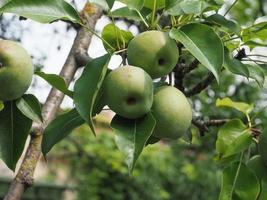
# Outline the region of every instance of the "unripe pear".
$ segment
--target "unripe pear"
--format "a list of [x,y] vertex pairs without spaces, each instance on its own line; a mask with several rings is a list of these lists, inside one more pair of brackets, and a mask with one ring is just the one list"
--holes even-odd
[[153,79],[162,77],[170,73],[176,65],[178,60],[179,54],[177,46],[175,41],[168,36],[168,34],[160,31],[146,31],[137,36],[133,39],[130,42],[127,49],[127,57],[129,64],[143,68]]
[[23,95],[27,90],[31,84],[33,73],[34,68],[32,63],[31,58],[23,47],[22,47],[17,43],[12,41],[0,39],[0,101],[8,101],[16,99]]
[[143,116],[150,111],[153,101],[153,83],[151,77],[142,69],[137,67],[131,66],[124,66],[119,68],[109,73],[104,82],[104,93],[106,100],[106,102],[110,109],[119,115],[126,118],[131,119],[135,119]]
[[190,127],[192,119],[192,110],[190,104],[184,94],[179,90],[173,87],[169,86],[164,86],[159,88],[155,91],[153,105],[151,110],[156,120],[156,126],[153,135],[158,138],[176,139],[182,136],[187,130]]

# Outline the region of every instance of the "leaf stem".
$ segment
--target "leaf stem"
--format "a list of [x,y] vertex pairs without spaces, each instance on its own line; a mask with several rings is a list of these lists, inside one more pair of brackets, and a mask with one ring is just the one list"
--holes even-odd
[[239,163],[235,176],[233,184],[230,195],[231,195],[230,199],[232,199],[232,198],[234,191],[237,180],[241,167],[244,153],[244,151],[242,151],[240,158]]
[[250,118],[249,114],[246,114],[247,119],[248,121],[248,125],[250,129],[252,126],[251,118]]
[[152,17],[151,22],[151,26],[154,27],[154,23],[156,10],[157,4],[157,0],[154,0],[153,7]]
[[126,49],[122,49],[114,52],[114,54],[118,54],[126,51],[128,49],[124,48]]
[[235,0],[234,2],[228,9],[223,16],[226,16],[233,7],[238,1],[239,0]]
[[141,19],[147,28],[149,28],[149,25],[148,24],[140,12],[141,11],[135,10],[138,14]]
[[85,25],[81,23],[79,24],[88,31],[92,33],[93,34],[98,38],[110,48],[113,50],[111,51],[115,51],[115,50],[106,40],[96,33],[97,32],[93,30]]
[[226,40],[222,41],[225,43],[233,40],[241,38],[238,36],[236,37],[230,38]]

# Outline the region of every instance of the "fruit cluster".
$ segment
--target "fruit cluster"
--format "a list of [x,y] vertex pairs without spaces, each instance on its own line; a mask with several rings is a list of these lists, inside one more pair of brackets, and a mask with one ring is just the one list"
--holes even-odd
[[192,116],[192,112],[191,107],[187,99],[181,91],[171,86],[163,86],[156,88],[153,87],[153,79],[161,78],[169,74],[175,66],[178,60],[179,54],[176,42],[169,37],[166,33],[159,31],[146,31],[137,36],[133,39],[130,42],[127,49],[127,59],[129,65],[120,67],[109,73],[104,82],[104,91],[106,102],[110,109],[119,115],[125,118],[132,119],[141,118],[149,112],[151,111],[157,121],[153,136],[159,139],[162,138],[176,139],[180,137],[184,134],[191,124]]

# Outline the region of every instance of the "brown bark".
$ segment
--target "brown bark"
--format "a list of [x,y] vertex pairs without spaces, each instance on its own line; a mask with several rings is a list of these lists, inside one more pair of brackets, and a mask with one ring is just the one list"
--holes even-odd
[[[25,156],[16,176],[12,182],[8,192],[4,199],[5,200],[19,200],[27,188],[33,185],[34,170],[35,170],[37,164],[41,154],[41,146],[43,131],[46,125],[50,123],[54,119],[59,108],[64,98],[64,94],[59,91],[52,88],[42,109],[42,113],[44,121],[44,124],[33,124],[32,131],[29,145],[26,152]],[[63,77],[68,87],[71,82],[77,70],[80,66],[85,64],[85,59],[89,58],[87,54],[88,49],[93,35],[84,28],[80,28],[78,31],[72,47],[64,65],[63,66],[59,76]],[[84,10],[81,16],[83,17],[88,28],[94,29],[96,23],[102,14],[101,10],[92,6],[89,13],[85,8]],[[88,4],[84,7],[88,9]]]

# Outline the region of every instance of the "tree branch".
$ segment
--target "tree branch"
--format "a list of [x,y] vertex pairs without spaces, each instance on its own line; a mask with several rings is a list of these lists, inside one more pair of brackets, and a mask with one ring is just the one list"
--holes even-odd
[[[8,192],[4,199],[5,200],[20,200],[25,190],[33,184],[34,171],[41,154],[41,144],[43,132],[44,128],[54,119],[59,108],[65,95],[56,89],[52,89],[42,109],[42,113],[44,121],[44,124],[33,124],[30,142],[28,147],[23,161],[20,167],[16,176],[12,182]],[[92,34],[85,29],[81,27],[78,31],[72,47],[64,65],[61,70],[60,74],[64,79],[67,85],[70,84],[77,70],[80,66],[85,64],[86,59],[82,59],[82,61],[77,62],[78,59],[82,57],[85,58],[87,54],[88,49],[91,42]],[[94,13],[89,15],[88,13],[82,13],[85,22],[88,27],[94,28],[97,21],[102,14],[101,10],[95,7],[94,9]]]
[[214,75],[210,72],[209,72],[207,76],[204,80],[205,81],[203,81],[199,83],[191,89],[185,92],[185,95],[188,97],[193,96],[200,93],[202,91],[206,89],[215,79]]
[[214,126],[218,127],[224,125],[227,121],[228,123],[229,119],[213,119],[206,121],[200,119],[194,118],[192,121],[193,124],[199,129],[200,135],[200,136],[204,136],[205,132],[209,132],[209,127]]

